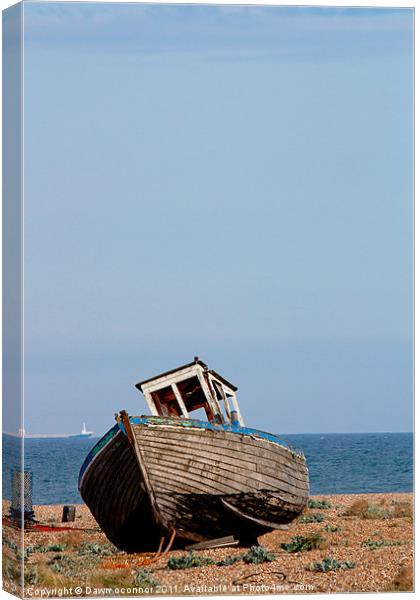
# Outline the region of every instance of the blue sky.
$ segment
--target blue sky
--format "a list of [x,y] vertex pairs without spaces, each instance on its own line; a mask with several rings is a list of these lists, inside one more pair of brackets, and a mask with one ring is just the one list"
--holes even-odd
[[279,432],[406,431],[412,428],[412,92],[412,10],[58,4],[25,3],[25,326],[26,428],[29,432],[78,430],[83,419],[99,434],[112,424],[114,411],[124,408],[135,414],[146,412],[146,404],[133,386],[136,381],[190,360],[197,354],[239,386],[241,405],[247,425]]

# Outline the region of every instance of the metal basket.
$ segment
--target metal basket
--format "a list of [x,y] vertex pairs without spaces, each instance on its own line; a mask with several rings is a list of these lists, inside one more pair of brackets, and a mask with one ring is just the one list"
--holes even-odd
[[12,468],[11,473],[12,500],[10,510],[10,517],[17,520],[23,520],[26,522],[34,522],[33,499],[33,473],[29,470],[23,470]]

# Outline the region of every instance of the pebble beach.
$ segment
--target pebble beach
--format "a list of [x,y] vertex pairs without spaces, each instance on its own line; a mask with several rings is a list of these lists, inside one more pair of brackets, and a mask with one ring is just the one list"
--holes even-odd
[[[258,561],[247,548],[229,547],[193,552],[194,561],[183,560],[191,554],[184,550],[174,550],[154,561],[153,554],[127,554],[119,551],[110,544],[85,505],[76,505],[76,520],[68,524],[61,523],[63,505],[35,506],[35,517],[38,522],[55,529],[45,531],[27,530],[25,534],[25,597],[69,597],[73,596],[198,595],[308,593],[402,591],[413,591],[413,495],[409,493],[369,494],[327,495],[313,497],[302,515],[292,523],[287,531],[274,531],[259,537]],[[4,588],[10,590],[20,582],[15,566],[20,534],[6,523],[4,529],[4,557],[3,566]],[[8,503],[3,503],[3,516],[8,514]]]

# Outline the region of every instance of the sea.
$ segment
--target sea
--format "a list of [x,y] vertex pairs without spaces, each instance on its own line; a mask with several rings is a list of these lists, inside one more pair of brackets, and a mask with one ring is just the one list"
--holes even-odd
[[[304,452],[308,463],[311,495],[386,492],[411,492],[413,488],[413,433],[376,433],[342,434],[325,434],[279,435],[283,440],[291,446]],[[25,468],[33,472],[33,504],[74,504],[82,502],[77,484],[79,470],[87,454],[96,442],[97,438],[25,439]],[[11,500],[11,468],[19,468],[19,453],[21,439],[3,434],[3,498]]]

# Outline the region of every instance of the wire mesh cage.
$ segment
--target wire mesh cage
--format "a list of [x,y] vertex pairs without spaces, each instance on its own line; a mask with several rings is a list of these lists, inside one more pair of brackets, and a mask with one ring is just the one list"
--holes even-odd
[[23,470],[12,468],[11,470],[12,498],[10,512],[11,517],[15,519],[23,519],[28,522],[32,522],[34,519],[33,504],[33,473],[29,470]]

